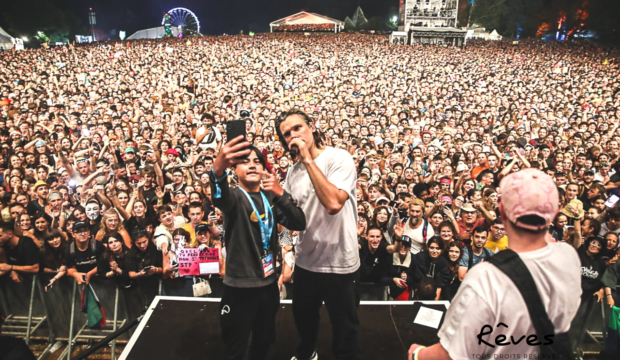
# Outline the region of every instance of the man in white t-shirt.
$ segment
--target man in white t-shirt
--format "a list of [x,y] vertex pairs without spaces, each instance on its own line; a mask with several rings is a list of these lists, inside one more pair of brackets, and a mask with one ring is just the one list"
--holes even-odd
[[285,188],[303,209],[307,220],[306,230],[300,232],[296,250],[295,289],[293,297],[293,313],[300,340],[293,359],[314,360],[318,358],[316,351],[319,328],[319,314],[323,301],[327,308],[333,328],[333,350],[336,359],[361,360],[359,325],[357,311],[358,299],[356,289],[357,273],[360,263],[357,238],[356,167],[351,155],[345,150],[323,146],[312,119],[301,110],[293,109],[282,114],[275,125],[284,149],[291,149],[292,157],[298,161],[287,173]]
[[428,222],[423,219],[424,211],[424,202],[418,198],[411,201],[409,208],[409,218],[406,222],[403,231],[403,235],[409,236],[411,240],[411,248],[410,250],[413,255],[423,251],[426,241],[435,235],[433,228]]
[[213,126],[214,120],[210,113],[205,113],[202,118],[204,126],[199,128],[196,133],[196,143],[200,146],[202,150],[211,149],[219,151],[222,145],[222,136],[220,132],[217,128]]
[[[531,320],[527,306],[521,294],[510,278],[491,263],[483,262],[469,271],[452,302],[439,333],[440,342],[428,348],[415,344],[409,349],[409,359],[422,360],[436,360],[447,359],[462,360],[475,358],[490,359],[518,354],[524,359],[530,354],[539,354],[539,343],[548,341],[547,336],[555,334],[537,334],[546,339],[535,340],[530,336],[537,335]],[[554,325],[556,334],[568,332],[571,322],[579,307],[581,291],[580,260],[575,250],[565,243],[546,243],[547,230],[558,212],[558,191],[552,179],[547,175],[535,169],[526,169],[507,176],[501,183],[501,195],[500,214],[510,241],[509,248],[518,254],[527,267],[533,278],[549,318]]]

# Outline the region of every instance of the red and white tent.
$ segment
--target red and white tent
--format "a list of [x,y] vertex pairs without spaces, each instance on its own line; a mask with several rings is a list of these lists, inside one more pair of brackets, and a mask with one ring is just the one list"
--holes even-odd
[[270,26],[272,33],[275,27],[276,28],[283,25],[307,25],[330,24],[334,25],[335,32],[341,31],[344,27],[344,22],[339,20],[335,19],[319,14],[302,11],[302,12],[297,13],[275,21],[270,23]]

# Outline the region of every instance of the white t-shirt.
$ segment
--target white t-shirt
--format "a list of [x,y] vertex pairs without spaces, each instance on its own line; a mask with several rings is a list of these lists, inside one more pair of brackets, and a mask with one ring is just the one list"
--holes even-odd
[[339,213],[331,216],[320,202],[305,166],[300,162],[292,166],[287,175],[284,189],[290,193],[304,211],[307,223],[306,230],[300,232],[298,243],[296,247],[296,265],[313,272],[326,273],[348,274],[356,271],[360,264],[357,237],[356,169],[352,157],[347,151],[330,147],[326,147],[324,151],[313,161],[329,181],[339,189],[346,191],[349,196]]
[[[213,125],[211,133],[210,133],[204,137],[199,145],[203,150],[210,148],[217,151],[217,143],[222,141],[222,136],[219,130]],[[203,135],[206,131],[205,127],[202,127],[197,130],[197,135]]]
[[[527,336],[536,334],[523,298],[513,282],[500,270],[490,263],[483,262],[469,270],[446,315],[443,325],[438,334],[441,344],[453,360],[471,360],[472,354],[480,355],[499,354],[511,355],[518,354],[535,354],[539,353],[539,347],[527,345]],[[550,243],[545,247],[538,250],[519,254],[535,280],[541,299],[557,333],[567,332],[580,304],[581,288],[581,280],[580,261],[576,251],[570,246],[564,243]],[[494,349],[483,342],[479,344],[477,336],[485,325],[491,325],[493,332],[480,338],[496,347]],[[496,337],[501,334],[505,335],[510,345],[498,347],[495,343]],[[516,341],[524,335],[523,340],[514,346],[511,341],[511,335]],[[498,326],[501,322],[509,327]],[[483,333],[489,331],[488,326]]]
[[[416,254],[420,252],[424,249],[424,239],[423,232],[424,226],[424,222],[422,219],[422,223],[417,229],[412,229],[410,226],[410,222],[411,221],[407,220],[403,229],[403,235],[408,235],[411,239],[411,247],[410,251],[412,254]],[[427,222],[427,231],[426,242],[435,235],[433,228],[431,224]]]
[[602,222],[601,225],[601,229],[598,235],[601,236],[605,236],[608,232],[612,232],[618,235],[620,235],[620,228],[619,228],[615,230],[610,230],[608,224],[607,226],[607,222]]

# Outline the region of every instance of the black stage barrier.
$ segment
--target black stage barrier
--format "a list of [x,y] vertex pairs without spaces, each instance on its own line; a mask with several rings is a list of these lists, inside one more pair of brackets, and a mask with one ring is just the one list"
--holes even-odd
[[[120,360],[141,360],[164,359],[187,360],[219,360],[223,358],[223,346],[220,333],[219,314],[219,299],[209,298],[159,297],[152,304],[121,355]],[[362,301],[358,311],[361,327],[362,358],[371,360],[397,360],[406,359],[407,350],[412,343],[430,345],[438,341],[435,328],[414,324],[420,306],[445,312],[450,303],[443,301],[426,301],[422,302],[406,301]],[[277,339],[268,358],[276,360],[289,360],[293,355],[298,340],[293,318],[290,300],[282,300],[277,316]],[[317,349],[320,360],[334,360],[331,350],[331,327],[329,317],[323,305],[321,312],[320,334]]]

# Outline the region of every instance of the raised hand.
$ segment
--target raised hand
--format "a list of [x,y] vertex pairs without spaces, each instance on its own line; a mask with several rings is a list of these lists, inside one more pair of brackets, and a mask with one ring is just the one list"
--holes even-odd
[[394,225],[394,233],[396,237],[396,238],[400,240],[402,238],[404,230],[404,225],[402,221],[398,219],[397,224]]
[[165,193],[162,188],[158,186],[155,190],[155,194],[158,199],[163,199]]
[[263,190],[270,192],[276,197],[280,197],[283,195],[284,191],[281,186],[279,181],[275,175],[275,171],[272,167],[271,172],[263,171],[263,177],[262,184]]
[[214,166],[215,175],[221,176],[227,168],[240,163],[243,161],[243,157],[248,156],[251,150],[249,149],[250,143],[244,140],[243,136],[239,136],[230,140],[221,148],[220,152],[215,161]]

